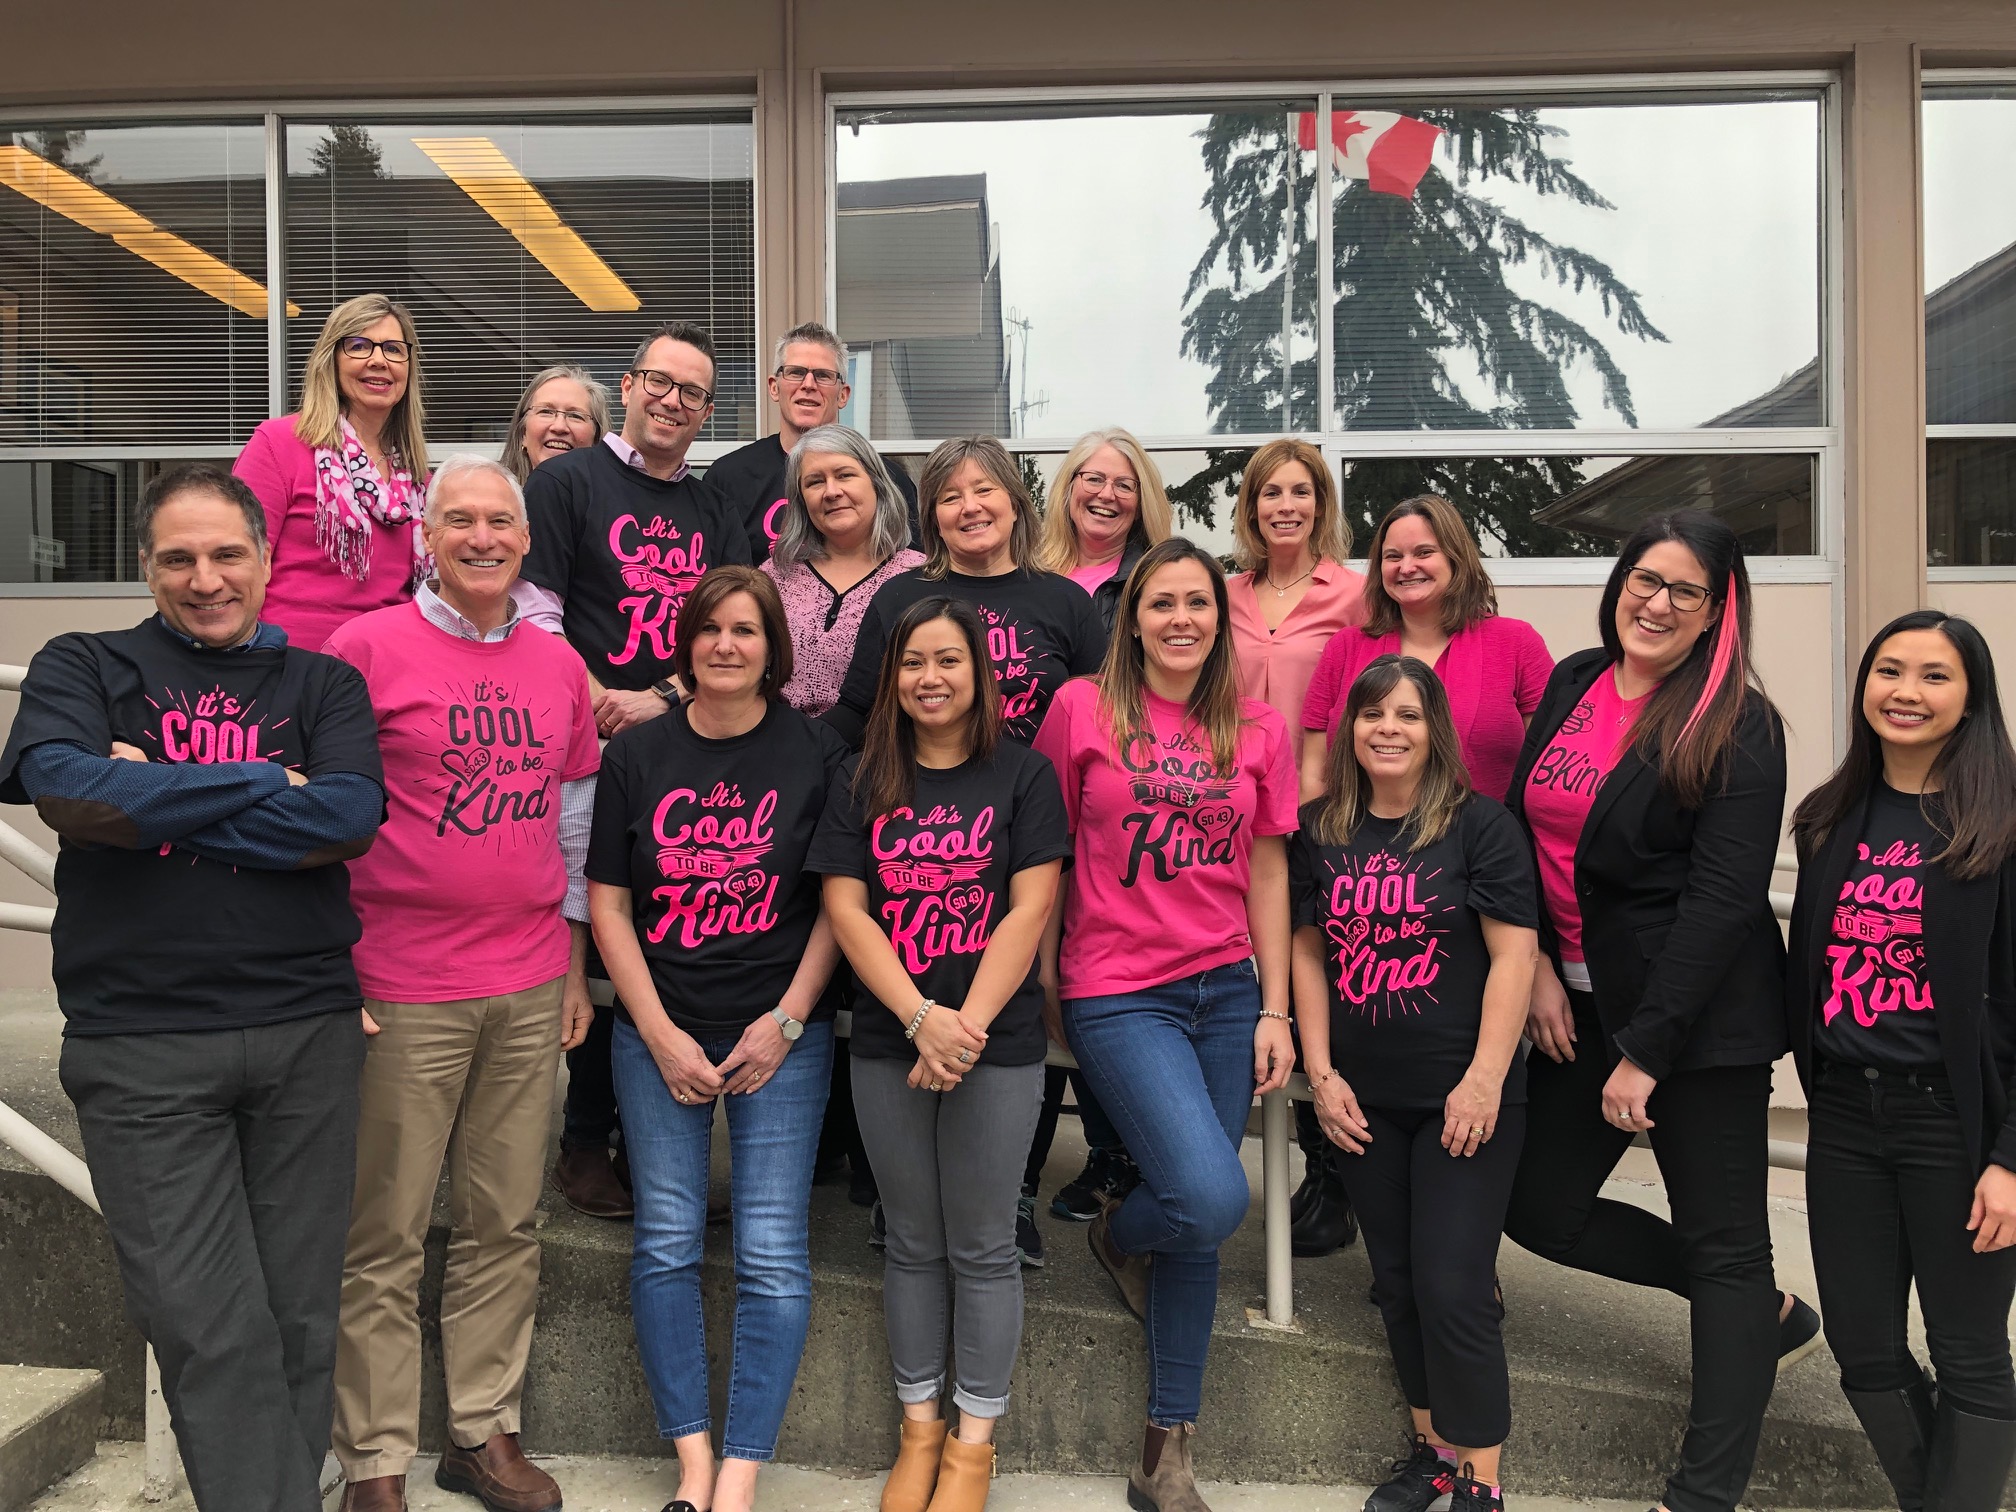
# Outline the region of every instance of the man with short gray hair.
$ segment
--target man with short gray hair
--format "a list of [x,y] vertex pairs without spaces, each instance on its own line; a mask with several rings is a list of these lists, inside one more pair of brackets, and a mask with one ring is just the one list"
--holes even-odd
[[[741,516],[756,560],[766,560],[778,539],[784,506],[787,455],[810,430],[835,423],[850,399],[846,357],[839,337],[823,324],[808,322],[788,330],[777,342],[767,391],[779,410],[780,431],[723,455],[707,468],[706,479]],[[900,463],[884,456],[883,461],[905,499],[914,523],[917,504],[915,485]]]
[[361,672],[377,718],[387,773],[388,817],[373,852],[353,869],[352,896],[364,929],[354,957],[373,1034],[361,1074],[357,1179],[344,1272],[336,1381],[335,1450],[346,1477],[344,1512],[399,1512],[418,1440],[422,1361],[418,1301],[427,1225],[446,1156],[453,1221],[440,1317],[450,1439],[434,1476],[440,1486],[477,1495],[493,1512],[547,1512],[562,1500],[552,1477],[526,1459],[516,1437],[541,1264],[535,1226],[560,1051],[579,1043],[591,1016],[584,970],[586,900],[581,874],[599,752],[586,667],[564,639],[524,627],[511,592],[531,540],[524,501],[512,473],[491,460],[456,455],[433,473],[423,530],[435,573],[411,602],[361,615],[338,628],[325,649]]

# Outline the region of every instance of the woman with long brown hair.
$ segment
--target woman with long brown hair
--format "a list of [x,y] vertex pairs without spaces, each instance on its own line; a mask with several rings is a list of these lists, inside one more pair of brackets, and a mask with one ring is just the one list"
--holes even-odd
[[[1042,1103],[1045,1040],[1035,956],[1069,844],[1051,762],[1006,737],[984,628],[973,606],[940,593],[908,605],[891,628],[861,753],[835,781],[807,869],[823,875],[827,915],[862,988],[850,1043],[857,1121],[879,1184],[886,1224],[883,1310],[901,1411],[901,1448],[880,1499],[885,1512],[979,1512],[987,1497],[996,1424],[1005,1411],[1021,1332],[1023,1294],[1016,1240],[1022,1161]],[[949,1375],[960,1422],[949,1436],[940,1406]]]
[[1130,575],[1100,678],[1069,682],[1053,702],[1036,745],[1056,766],[1074,839],[1075,866],[1045,941],[1045,982],[1070,1047],[1141,1171],[1141,1183],[1090,1223],[1090,1246],[1146,1329],[1151,1396],[1141,1458],[1129,1482],[1135,1507],[1191,1512],[1202,1507],[1190,1462],[1217,1289],[1219,1247],[1244,1217],[1251,1197],[1238,1149],[1253,1096],[1284,1086],[1291,1068],[1288,904],[1285,838],[1296,826],[1293,764],[1285,722],[1265,703],[1241,697],[1228,634],[1225,580],[1212,556],[1179,536],[1148,550]]

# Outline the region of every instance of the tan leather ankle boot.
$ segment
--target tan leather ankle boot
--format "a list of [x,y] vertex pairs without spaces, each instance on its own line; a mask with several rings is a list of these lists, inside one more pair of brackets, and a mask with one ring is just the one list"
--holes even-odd
[[995,1450],[992,1444],[967,1444],[950,1435],[944,1442],[936,1487],[927,1512],[982,1512],[987,1500],[995,1461]]
[[921,1421],[904,1418],[901,1423],[901,1439],[897,1460],[885,1483],[880,1502],[880,1512],[927,1512],[938,1477],[942,1450],[947,1438],[947,1424],[943,1418]]
[[1150,1424],[1145,1431],[1141,1462],[1129,1476],[1128,1503],[1139,1512],[1212,1512],[1197,1489],[1192,1468],[1191,1440],[1197,1430],[1193,1424],[1181,1424],[1167,1430]]

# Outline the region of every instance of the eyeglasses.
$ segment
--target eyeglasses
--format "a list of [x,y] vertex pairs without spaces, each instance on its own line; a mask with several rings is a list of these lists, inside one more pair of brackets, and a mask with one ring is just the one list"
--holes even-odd
[[543,424],[550,424],[557,420],[562,420],[571,425],[586,426],[592,424],[592,416],[576,410],[542,407],[529,411],[527,421]]
[[810,378],[816,387],[823,389],[832,388],[841,382],[843,375],[835,370],[792,365],[779,367],[773,375],[787,386],[795,386]]
[[665,398],[677,390],[680,404],[686,409],[699,410],[711,403],[714,397],[713,392],[696,384],[680,383],[669,374],[658,370],[638,369],[630,373],[652,397]]
[[336,347],[343,356],[360,361],[368,361],[375,352],[381,353],[388,363],[403,365],[410,360],[412,348],[406,341],[398,339],[378,341],[359,335],[342,338]]
[[1136,500],[1139,495],[1139,485],[1133,478],[1110,477],[1102,473],[1082,470],[1073,475],[1074,479],[1095,494],[1104,490],[1110,485],[1115,498],[1125,501]]
[[1649,601],[1661,591],[1665,590],[1674,609],[1681,612],[1693,612],[1702,608],[1712,596],[1710,590],[1698,584],[1669,581],[1646,569],[1634,568],[1627,573],[1624,587],[1633,597],[1642,601]]

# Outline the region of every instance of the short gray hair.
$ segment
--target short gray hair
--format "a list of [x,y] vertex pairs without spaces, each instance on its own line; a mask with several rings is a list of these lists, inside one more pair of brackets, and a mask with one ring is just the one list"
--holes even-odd
[[773,356],[772,372],[783,364],[785,350],[792,344],[811,343],[821,345],[833,353],[837,367],[841,368],[844,379],[845,361],[845,349],[839,337],[828,327],[816,321],[802,323],[785,332],[776,343]]
[[435,524],[444,499],[451,487],[466,478],[474,476],[493,476],[505,485],[515,502],[520,519],[530,525],[522,488],[511,470],[498,461],[470,453],[456,453],[445,459],[434,471],[428,484],[424,520],[427,525]]
[[846,455],[860,465],[873,484],[877,504],[869,545],[878,560],[885,559],[908,544],[910,533],[909,507],[880,456],[861,433],[841,424],[822,425],[806,432],[788,455],[785,480],[786,495],[784,516],[771,557],[783,571],[829,555],[825,539],[811,521],[802,489],[802,471],[805,457],[814,453]]

